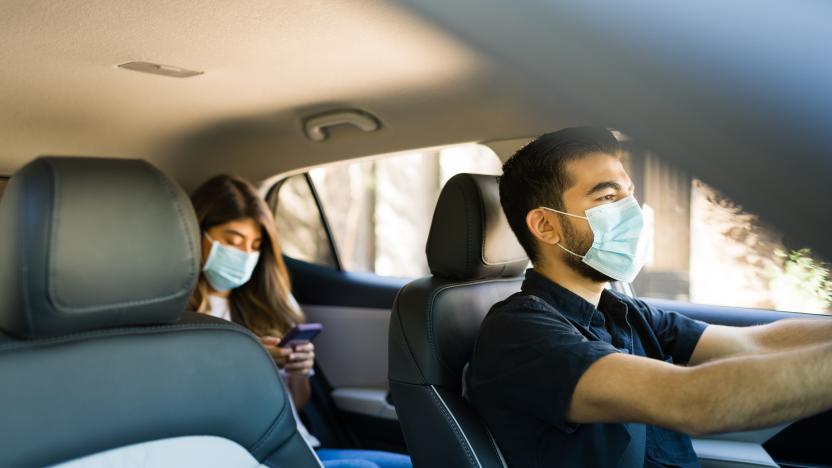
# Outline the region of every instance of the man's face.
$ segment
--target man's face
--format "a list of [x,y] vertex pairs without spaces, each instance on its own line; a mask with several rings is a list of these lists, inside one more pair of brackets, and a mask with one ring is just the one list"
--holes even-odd
[[[607,154],[599,153],[566,163],[565,171],[572,184],[563,194],[564,211],[581,216],[585,216],[585,211],[596,206],[615,202],[633,194],[634,187],[619,158]],[[575,253],[583,255],[589,250],[593,242],[593,234],[586,220],[564,215],[558,215],[561,232],[561,245]],[[583,276],[597,282],[607,282],[613,279],[583,263],[580,258],[559,249],[563,259],[571,268]]]

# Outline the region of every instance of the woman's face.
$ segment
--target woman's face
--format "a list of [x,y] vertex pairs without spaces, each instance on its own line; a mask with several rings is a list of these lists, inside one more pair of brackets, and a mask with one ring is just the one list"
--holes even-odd
[[[261,250],[262,234],[259,224],[253,218],[244,218],[211,227],[206,232],[210,238],[220,243],[240,250],[249,253]],[[211,250],[211,242],[204,234],[202,237],[202,263],[204,264]]]

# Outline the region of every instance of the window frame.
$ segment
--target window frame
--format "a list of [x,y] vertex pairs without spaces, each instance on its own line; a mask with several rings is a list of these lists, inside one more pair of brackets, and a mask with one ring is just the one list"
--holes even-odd
[[[450,177],[460,171],[451,166],[450,175],[443,179],[440,167],[443,155],[443,151],[451,149],[466,149],[470,147],[477,147],[476,156],[482,156],[489,152],[497,164],[495,175],[499,175],[503,162],[498,154],[488,145],[478,141],[461,143],[424,147],[366,156],[351,158],[320,164],[302,169],[296,172],[288,172],[275,177],[281,177],[270,186],[265,192],[273,213],[277,213],[279,201],[279,190],[288,179],[303,175],[317,207],[319,217],[325,233],[332,257],[332,265],[315,262],[289,257],[295,260],[334,269],[340,272],[354,274],[366,274],[387,278],[404,278],[412,280],[431,273],[428,271],[414,275],[403,275],[380,273],[372,266],[366,270],[361,268],[353,269],[345,268],[344,251],[341,251],[325,206],[314,179],[311,174],[316,169],[340,166],[349,166],[370,161],[382,161],[403,156],[410,156],[417,153],[423,156],[430,156],[436,163],[438,188],[441,189]],[[460,172],[471,172],[487,174],[492,174],[491,168],[481,167],[477,169],[464,169]],[[434,205],[428,218],[428,224],[435,209]],[[376,196],[374,188],[372,196]],[[374,259],[377,252],[372,254]]]
[[[277,211],[279,203],[279,192],[286,181],[293,177],[302,176],[308,186],[318,212],[319,219],[324,230],[333,260],[335,266],[319,265],[321,266],[334,269],[340,272],[344,272],[338,249],[333,237],[329,222],[314,183],[308,171],[290,175],[275,182],[267,192],[267,199],[272,200],[270,204],[274,215],[277,216]],[[294,260],[303,261],[299,259]]]

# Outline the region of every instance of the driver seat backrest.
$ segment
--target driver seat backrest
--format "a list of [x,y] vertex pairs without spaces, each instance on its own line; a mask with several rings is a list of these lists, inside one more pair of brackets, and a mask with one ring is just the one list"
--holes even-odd
[[389,336],[389,364],[388,373],[391,394],[414,465],[427,467],[444,466],[485,468],[506,466],[497,445],[473,407],[462,396],[463,370],[471,356],[481,322],[492,305],[519,291],[528,258],[511,231],[500,206],[496,175],[460,174],[450,179],[441,192],[434,214],[426,249],[429,265],[433,276],[410,282],[400,292],[393,307]]
[[139,160],[41,157],[26,165],[11,179],[0,202],[0,373],[4,381],[0,393],[4,408],[0,428],[0,457],[4,466],[42,466],[65,462],[87,466],[255,466],[261,463],[269,466],[320,467],[320,461],[297,432],[287,395],[272,359],[252,334],[240,326],[192,312],[183,313],[198,278],[201,259],[199,229],[190,201],[179,187],[150,164]]

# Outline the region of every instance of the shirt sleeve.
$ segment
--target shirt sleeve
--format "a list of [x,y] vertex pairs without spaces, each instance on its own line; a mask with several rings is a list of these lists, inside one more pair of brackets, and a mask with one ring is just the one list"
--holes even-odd
[[572,344],[564,347],[565,338],[559,345],[551,345],[543,350],[549,368],[555,371],[541,377],[551,388],[552,399],[549,404],[546,413],[546,419],[564,432],[571,433],[580,425],[567,422],[566,415],[572,400],[576,386],[583,374],[596,362],[607,355],[621,351],[607,343],[598,341],[590,341],[582,336],[578,337],[573,336]]
[[636,303],[656,336],[665,355],[671,357],[675,364],[687,364],[701,336],[707,327],[705,322],[691,319],[677,312],[660,310],[647,304],[643,301],[635,299]]
[[[567,433],[574,431],[579,425],[567,422],[566,415],[577,383],[589,367],[604,356],[621,351],[607,343],[587,340],[572,324],[552,310],[538,312],[526,310],[517,314],[511,324],[492,324],[494,333],[484,340],[492,344],[488,361],[497,365],[487,371],[489,392],[502,407],[533,417],[541,419]],[[504,342],[494,345],[500,339],[498,335],[514,337],[509,344]],[[521,314],[524,320],[516,320]]]

